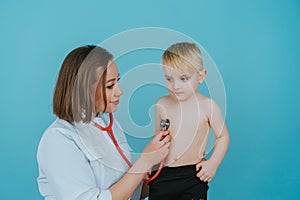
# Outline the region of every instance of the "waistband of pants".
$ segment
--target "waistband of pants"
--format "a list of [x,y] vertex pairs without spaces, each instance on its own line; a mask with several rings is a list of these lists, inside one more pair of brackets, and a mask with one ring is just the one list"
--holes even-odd
[[[176,174],[187,175],[196,174],[196,164],[191,164],[193,165],[186,165],[174,167],[163,167],[160,173],[161,175],[170,173],[172,174]],[[155,174],[157,170],[153,171],[152,171],[151,175]]]

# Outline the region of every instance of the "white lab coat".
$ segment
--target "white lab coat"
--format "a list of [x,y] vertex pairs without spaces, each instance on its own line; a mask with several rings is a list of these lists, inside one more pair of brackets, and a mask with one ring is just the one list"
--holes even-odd
[[[64,120],[58,118],[54,122],[45,132],[41,139],[38,149],[37,157],[39,169],[38,183],[40,192],[46,200],[112,200],[111,194],[108,188],[120,179],[129,168],[126,163],[120,155],[107,132],[100,130],[91,123],[87,124],[82,123],[72,124]],[[132,151],[128,144],[122,129],[115,119],[113,126],[113,131],[118,142],[125,155],[131,160],[130,152]],[[102,118],[98,117],[93,120],[106,128],[109,120],[108,115],[102,115]],[[140,184],[131,199],[139,199],[141,188]]]

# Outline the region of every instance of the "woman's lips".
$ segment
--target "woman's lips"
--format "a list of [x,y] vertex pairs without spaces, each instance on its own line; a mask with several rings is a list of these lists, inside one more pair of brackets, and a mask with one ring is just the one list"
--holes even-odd
[[115,105],[118,105],[119,104],[119,100],[116,100],[114,101],[109,102]]

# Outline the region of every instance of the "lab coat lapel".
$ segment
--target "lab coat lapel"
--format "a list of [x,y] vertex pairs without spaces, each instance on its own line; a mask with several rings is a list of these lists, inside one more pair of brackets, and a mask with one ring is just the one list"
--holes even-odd
[[106,166],[114,169],[123,171],[128,169],[129,168],[125,161],[123,159],[119,154],[116,148],[112,142],[106,131],[102,131],[98,129],[98,128],[91,124],[77,123],[76,126],[76,130],[78,135],[81,142],[81,143],[88,153],[91,160],[96,160]]

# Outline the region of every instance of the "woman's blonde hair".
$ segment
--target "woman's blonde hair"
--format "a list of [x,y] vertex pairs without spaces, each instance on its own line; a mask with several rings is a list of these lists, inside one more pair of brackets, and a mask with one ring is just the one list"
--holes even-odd
[[98,113],[95,113],[95,93],[97,84],[100,80],[102,84],[103,99],[106,107],[106,97],[104,84],[106,80],[106,69],[109,61],[113,59],[112,55],[104,49],[100,47],[92,45],[84,46],[75,49],[68,54],[64,60],[59,73],[54,92],[53,99],[53,112],[60,118],[72,122],[77,122],[82,121],[86,123],[91,121],[91,119]]
[[199,73],[203,70],[203,62],[201,52],[197,45],[193,43],[183,42],[179,43],[176,43],[171,46],[163,53],[162,60],[163,65],[172,68],[178,72],[182,73],[191,72],[195,71]]

